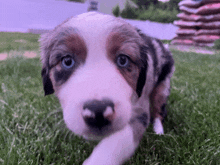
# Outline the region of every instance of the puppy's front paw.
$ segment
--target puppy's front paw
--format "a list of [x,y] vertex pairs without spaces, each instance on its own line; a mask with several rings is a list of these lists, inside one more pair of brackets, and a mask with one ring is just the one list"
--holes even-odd
[[82,165],[89,165],[88,157],[83,163]]
[[161,120],[159,118],[155,118],[154,120],[153,127],[155,133],[159,135],[165,134],[164,133],[163,126]]
[[94,149],[92,153],[89,158],[88,158],[84,161],[83,165],[120,165],[126,161],[127,159],[131,157],[135,150],[138,144],[134,140],[132,127],[128,125],[129,126],[127,126],[121,130],[103,139]]

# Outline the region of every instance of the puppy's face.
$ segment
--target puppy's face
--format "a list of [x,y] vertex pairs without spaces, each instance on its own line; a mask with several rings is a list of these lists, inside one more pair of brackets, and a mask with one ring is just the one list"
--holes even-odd
[[83,136],[87,138],[100,138],[123,128],[130,120],[132,113],[132,102],[133,98],[140,96],[144,81],[139,77],[145,77],[144,67],[144,58],[141,54],[141,48],[142,42],[141,38],[135,29],[130,25],[122,21],[111,16],[102,15],[97,13],[87,13],[70,19],[57,27],[53,31],[41,37],[42,58],[43,68],[42,72],[45,94],[55,93],[59,100],[63,109],[64,120],[68,128],[75,133]]

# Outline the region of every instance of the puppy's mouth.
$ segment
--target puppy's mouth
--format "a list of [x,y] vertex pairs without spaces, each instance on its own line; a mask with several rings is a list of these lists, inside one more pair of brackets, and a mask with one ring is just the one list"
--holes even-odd
[[101,127],[97,127],[87,126],[83,134],[85,134],[82,136],[86,139],[93,140],[100,140],[105,137],[118,131],[119,130],[120,130],[126,125],[122,123],[122,119],[120,118],[117,119],[115,119],[114,122],[112,122],[109,124]]
[[113,128],[111,125],[106,125],[108,126],[100,127],[101,128],[92,127],[88,126],[86,130],[86,134],[89,135],[102,136],[106,136],[115,130]]

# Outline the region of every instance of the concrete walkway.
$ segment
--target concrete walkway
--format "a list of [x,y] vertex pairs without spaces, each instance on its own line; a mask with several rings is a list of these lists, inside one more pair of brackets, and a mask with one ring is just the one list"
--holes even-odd
[[87,10],[88,5],[86,4],[69,2],[61,0],[0,0],[0,31],[10,31],[27,32],[28,29],[51,29],[65,20],[70,17],[76,15],[86,12]]
[[179,28],[171,23],[162,23],[152,22],[147,20],[147,21],[134,20],[130,20],[126,19],[127,22],[140,29],[146,34],[153,37],[163,40],[170,40],[174,38],[176,34],[175,32]]
[[[68,18],[82,13],[87,12],[88,3],[80,3],[70,2],[62,0],[0,0],[0,31],[5,31],[32,32],[41,33],[42,31],[47,30],[53,29],[54,27],[62,22]],[[126,21],[139,28],[144,32],[151,36],[156,38],[169,40],[173,38],[177,29],[177,27],[172,24],[164,24],[147,21],[127,20]]]
[[13,57],[19,56],[23,56],[27,58],[32,58],[39,57],[39,54],[37,52],[33,51],[27,51],[23,52],[15,51],[11,51],[7,53],[4,53],[6,52],[0,53],[0,61],[5,60],[8,58]]

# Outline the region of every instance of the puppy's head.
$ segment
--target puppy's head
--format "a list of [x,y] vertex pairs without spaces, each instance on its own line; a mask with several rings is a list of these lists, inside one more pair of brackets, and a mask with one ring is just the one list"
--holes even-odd
[[140,97],[145,81],[147,61],[145,47],[141,38],[135,28],[120,19],[114,17],[93,12],[89,12],[72,18],[66,21],[47,34],[43,35],[40,40],[41,44],[42,60],[43,65],[42,74],[45,95],[55,93],[59,100],[63,109],[64,119],[68,128],[78,135],[82,135],[88,138],[99,137],[105,136],[122,128],[128,123],[131,117],[132,109],[132,98],[136,98]]

